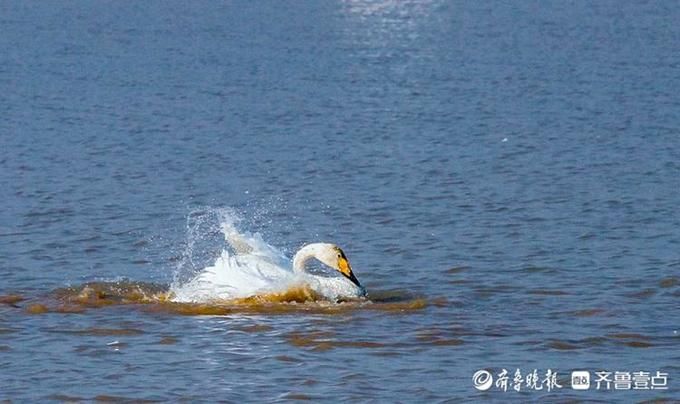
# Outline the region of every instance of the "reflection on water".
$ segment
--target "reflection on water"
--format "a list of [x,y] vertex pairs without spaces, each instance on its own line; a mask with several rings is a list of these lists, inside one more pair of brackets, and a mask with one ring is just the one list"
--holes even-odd
[[[348,16],[360,20],[368,28],[390,32],[409,31],[415,32],[418,24],[422,24],[427,17],[433,12],[437,5],[437,2],[433,0],[409,0],[405,1],[391,0],[380,0],[376,1],[366,0],[342,0],[344,10]],[[379,42],[382,38],[374,38]]]
[[430,16],[435,10],[437,2],[432,0],[420,1],[407,1],[385,0],[376,1],[364,0],[344,0],[342,4],[348,21],[347,28],[345,32],[349,39],[357,48],[362,57],[379,59],[384,57],[397,58],[401,60],[407,60],[409,56],[413,56],[422,50],[416,42],[428,23]]

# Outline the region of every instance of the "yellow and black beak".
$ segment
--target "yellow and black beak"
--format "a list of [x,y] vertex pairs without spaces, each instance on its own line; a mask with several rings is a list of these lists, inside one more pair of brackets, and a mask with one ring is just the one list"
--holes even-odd
[[359,288],[363,288],[363,287],[353,273],[350,265],[346,257],[342,256],[338,258],[338,266],[339,270],[342,274]]

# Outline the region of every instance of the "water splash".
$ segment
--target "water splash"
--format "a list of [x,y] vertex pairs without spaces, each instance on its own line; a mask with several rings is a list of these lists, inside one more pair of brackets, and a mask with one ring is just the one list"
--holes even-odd
[[230,208],[221,208],[203,207],[194,209],[187,215],[186,224],[186,242],[173,274],[172,286],[176,287],[187,282],[214,261],[224,246],[224,240],[221,236],[221,224],[231,221],[234,226],[239,219],[235,211]]
[[311,288],[315,293],[307,296],[305,300],[310,300],[310,296],[320,299],[335,301],[343,298],[356,297],[357,293],[355,286],[337,277],[303,273],[293,272],[291,259],[280,249],[267,243],[260,234],[240,230],[241,216],[232,208],[206,208],[191,212],[187,221],[187,243],[185,255],[180,262],[170,289],[171,299],[176,302],[207,302],[245,298],[264,295],[285,295],[291,289]]

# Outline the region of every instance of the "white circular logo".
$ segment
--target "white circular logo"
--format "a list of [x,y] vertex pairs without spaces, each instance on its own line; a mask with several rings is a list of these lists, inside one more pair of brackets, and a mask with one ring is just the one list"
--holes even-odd
[[475,372],[472,378],[473,382],[475,388],[481,391],[486,391],[492,386],[493,382],[493,378],[490,372],[484,370],[480,370]]

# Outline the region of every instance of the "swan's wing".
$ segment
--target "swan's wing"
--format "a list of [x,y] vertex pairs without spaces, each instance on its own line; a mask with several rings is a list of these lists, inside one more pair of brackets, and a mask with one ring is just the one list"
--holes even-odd
[[214,300],[225,300],[256,295],[270,291],[285,290],[297,279],[294,274],[281,268],[257,255],[242,255],[234,256],[225,251],[216,261],[214,265],[206,268],[195,278],[186,284],[177,287],[173,289],[174,296],[173,300],[180,302],[204,302]]
[[267,262],[285,268],[290,268],[290,261],[282,252],[266,243],[259,233],[252,234],[246,233],[241,233],[230,223],[223,223],[222,230],[226,241],[234,252],[236,256],[251,256],[256,257],[261,261]]

